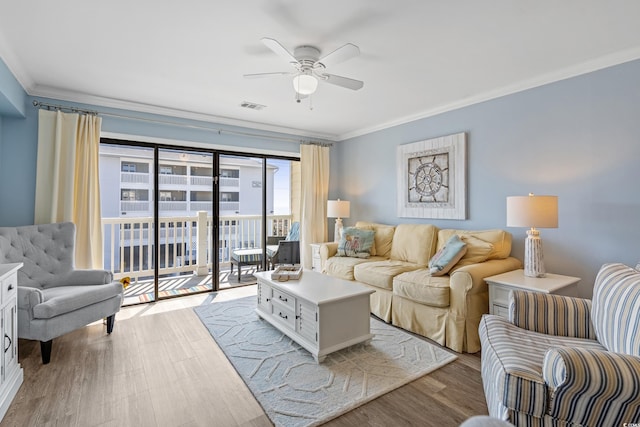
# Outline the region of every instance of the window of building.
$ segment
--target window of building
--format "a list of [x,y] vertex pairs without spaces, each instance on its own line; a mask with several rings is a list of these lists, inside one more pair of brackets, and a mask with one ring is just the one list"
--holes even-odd
[[121,161],[121,172],[138,173],[149,173],[149,163],[144,163],[129,161]]
[[239,200],[239,192],[221,192],[220,195],[220,201],[223,202],[238,202]]
[[224,178],[239,178],[239,172],[241,172],[237,169],[220,169],[220,176]]
[[149,194],[148,190],[140,189],[121,189],[121,201],[148,201],[149,199],[148,193]]
[[213,193],[210,191],[191,191],[190,195],[190,199],[191,201],[202,202],[208,202],[213,200]]

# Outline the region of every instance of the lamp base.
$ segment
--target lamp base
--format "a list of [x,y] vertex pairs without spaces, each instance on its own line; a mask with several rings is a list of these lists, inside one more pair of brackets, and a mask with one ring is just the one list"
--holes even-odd
[[542,246],[541,240],[539,236],[539,231],[533,228],[527,232],[527,238],[525,242],[524,271],[525,276],[530,277],[545,277],[546,273],[544,265]]
[[334,242],[340,242],[342,234],[343,228],[343,226],[341,218],[337,218],[335,221],[334,232]]

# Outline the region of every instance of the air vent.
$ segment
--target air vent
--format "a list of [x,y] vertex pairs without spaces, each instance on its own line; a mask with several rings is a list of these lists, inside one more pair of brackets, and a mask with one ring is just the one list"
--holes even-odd
[[267,106],[259,104],[246,101],[243,101],[240,105],[241,107],[250,109],[255,110],[261,110],[265,108]]

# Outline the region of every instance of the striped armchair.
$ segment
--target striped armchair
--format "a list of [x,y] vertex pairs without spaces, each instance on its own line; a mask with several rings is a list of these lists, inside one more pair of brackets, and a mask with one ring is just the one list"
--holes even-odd
[[604,264],[600,270],[595,282],[592,300],[514,290],[510,297],[510,321],[497,316],[484,315],[479,327],[482,349],[482,378],[490,416],[509,421],[517,426],[622,426],[626,423],[640,423],[640,272],[622,264]]

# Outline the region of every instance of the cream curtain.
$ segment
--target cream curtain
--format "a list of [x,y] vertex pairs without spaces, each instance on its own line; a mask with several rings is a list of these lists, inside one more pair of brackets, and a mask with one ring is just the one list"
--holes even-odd
[[101,118],[96,116],[63,113],[59,111],[40,110],[39,114],[35,209],[34,219],[36,224],[70,221],[76,224],[76,268],[103,268],[101,216],[99,178],[99,149]]
[[304,268],[310,269],[312,262],[311,251],[308,244],[327,241],[327,207],[330,163],[329,158],[329,147],[314,145],[301,145],[301,222],[300,244],[301,258]]

